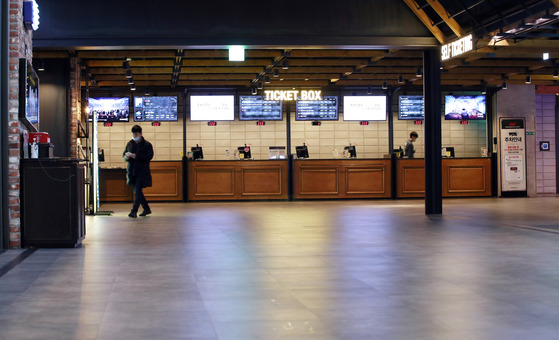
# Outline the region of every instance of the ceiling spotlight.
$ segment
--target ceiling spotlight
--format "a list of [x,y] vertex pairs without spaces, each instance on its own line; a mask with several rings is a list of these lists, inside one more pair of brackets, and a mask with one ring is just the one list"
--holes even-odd
[[132,78],[132,70],[128,69],[126,71],[126,78]]
[[135,84],[132,84],[131,87],[131,91],[135,91],[136,89]]
[[502,84],[501,88],[504,90],[506,90],[508,87],[507,83],[505,80]]
[[368,89],[367,94],[371,95],[373,91],[373,90],[372,86],[369,86]]
[[404,79],[402,74],[401,73],[398,77],[398,83],[400,84],[404,83]]
[[443,70],[444,69],[444,65],[442,61],[440,64],[440,69]]
[[130,68],[129,61],[124,61],[122,65],[123,68],[127,70],[128,69]]
[[264,81],[265,84],[269,84],[270,82],[270,77],[269,76],[265,76]]
[[531,77],[529,74],[527,77],[526,75],[525,83],[527,84],[531,84]]
[[130,84],[130,85],[134,83],[133,78],[131,77],[129,78],[128,79],[128,84]]
[[485,82],[482,82],[481,89],[481,94],[484,94],[484,96],[487,92],[487,87]]
[[548,52],[544,52],[542,56],[542,59],[545,60],[549,60],[549,54]]
[[423,74],[422,75],[422,70],[421,68],[417,68],[416,73],[416,77],[421,78]]
[[288,60],[283,60],[282,63],[282,69],[286,70],[289,69],[289,64]]
[[279,77],[279,70],[278,68],[274,68],[273,72],[273,76],[275,77]]
[[150,92],[149,89],[146,88],[144,93],[146,97],[147,96],[150,96]]
[[558,78],[559,76],[559,71],[558,70],[554,70],[553,75],[554,78]]
[[386,80],[384,80],[382,84],[382,89],[386,90],[387,88],[388,90],[388,85]]
[[262,82],[258,82],[257,87],[260,91],[261,90],[263,89],[263,83]]
[[253,86],[252,88],[251,86],[251,94],[253,95],[257,95],[258,91],[257,93],[257,88]]

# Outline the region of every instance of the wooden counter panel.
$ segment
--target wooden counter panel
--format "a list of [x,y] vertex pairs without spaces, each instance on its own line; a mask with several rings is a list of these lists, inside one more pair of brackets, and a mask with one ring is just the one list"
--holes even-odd
[[424,197],[425,193],[425,182],[424,159],[404,159],[402,160],[397,160],[397,197],[402,198],[413,198]]
[[344,198],[377,198],[390,197],[391,193],[391,175],[390,160],[368,160],[345,159],[341,160],[296,160],[294,163],[294,198],[299,199]]
[[270,199],[287,199],[288,188],[287,183],[287,161],[195,161],[188,163],[188,176],[189,200],[195,201],[200,200],[247,200]]
[[310,196],[317,197],[321,197],[327,195],[337,197],[339,193],[338,168],[323,169],[312,167],[300,167],[300,179],[298,185],[299,190],[298,194],[310,198]]
[[345,177],[346,190],[345,195],[349,197],[353,196],[370,195],[377,195],[389,197],[390,195],[390,176],[387,174],[385,166],[380,166],[377,168],[374,167],[370,168],[346,168]]
[[[150,167],[152,175],[152,187],[144,188],[144,193],[148,201],[179,201],[183,199],[182,186],[182,162],[178,161],[174,161],[164,162],[158,161],[156,162],[151,162]],[[100,202],[129,202],[134,199],[132,188],[126,184],[126,169],[106,169],[100,168]]]
[[265,167],[264,168],[256,167],[242,169],[242,196],[256,196],[271,195],[282,196],[282,168],[278,166],[269,168]]
[[182,190],[182,162],[152,162],[150,166],[152,177],[152,187],[146,188],[144,190],[144,194],[148,201],[179,201],[183,199]]
[[234,196],[235,192],[235,178],[233,169],[203,168],[197,168],[194,174],[194,196]]
[[[442,159],[442,177],[443,197],[487,197],[491,196],[491,159],[487,158],[460,158],[446,159]],[[398,178],[397,189],[397,198],[424,197],[425,177],[423,159],[399,159],[397,162],[397,174]]]
[[126,184],[126,169],[100,169],[99,185],[100,191],[100,202],[130,202],[133,198],[132,188]]
[[452,160],[443,160],[443,196],[448,197],[479,196],[491,196],[491,166],[490,159],[456,159]]

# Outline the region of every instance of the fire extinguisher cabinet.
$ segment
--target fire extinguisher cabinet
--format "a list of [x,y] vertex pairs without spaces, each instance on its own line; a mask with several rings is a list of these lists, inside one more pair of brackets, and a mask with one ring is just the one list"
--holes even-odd
[[80,160],[64,158],[41,158],[39,159],[22,159],[21,202],[21,214],[22,246],[27,247],[79,247],[85,235],[85,166]]

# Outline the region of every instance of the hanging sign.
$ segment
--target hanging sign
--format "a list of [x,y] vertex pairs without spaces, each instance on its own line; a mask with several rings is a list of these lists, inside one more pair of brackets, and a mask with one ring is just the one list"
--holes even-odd
[[526,135],[524,118],[500,118],[500,125],[501,177],[501,192],[521,192],[527,190],[526,169],[526,146],[525,137]]
[[280,100],[284,101],[303,100],[314,100],[318,101],[322,100],[322,90],[266,90],[264,92],[265,96],[265,100],[273,100],[277,101]]
[[442,46],[441,49],[441,60],[444,61],[456,57],[465,53],[473,50],[473,37],[470,33],[470,35],[458,40]]

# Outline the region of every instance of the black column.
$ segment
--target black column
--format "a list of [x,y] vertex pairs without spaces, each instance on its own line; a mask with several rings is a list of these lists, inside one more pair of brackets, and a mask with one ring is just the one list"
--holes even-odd
[[440,58],[438,49],[424,50],[423,60],[424,64],[424,77],[423,75],[424,87],[425,133],[425,212],[427,215],[436,214],[442,214],[442,170],[441,147],[441,99],[442,95],[441,91],[440,72]]
[[286,120],[286,136],[287,140],[286,141],[287,155],[288,187],[288,200],[293,201],[293,190],[294,186],[293,182],[294,162],[294,156],[291,151],[291,102],[287,101],[286,104],[285,115],[284,119]]

